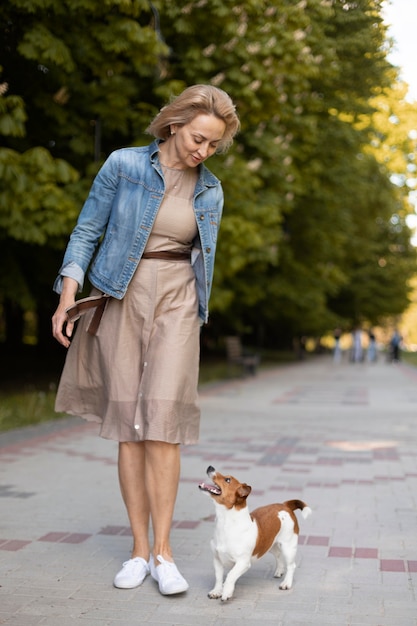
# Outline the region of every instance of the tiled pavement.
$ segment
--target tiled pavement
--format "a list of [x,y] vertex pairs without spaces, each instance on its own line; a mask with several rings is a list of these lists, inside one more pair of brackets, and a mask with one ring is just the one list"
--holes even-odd
[[[288,626],[327,625],[417,626],[417,370],[402,364],[388,364],[381,359],[377,364],[334,364],[329,356],[261,372],[256,378],[230,381],[201,389],[202,421],[201,444],[183,450],[182,475],[172,534],[176,562],[191,585],[184,596],[162,597],[149,576],[138,590],[118,590],[112,587],[113,576],[129,553],[131,538],[117,483],[116,444],[96,437],[96,427],[74,418],[0,435],[0,624],[19,626],[133,626],[137,624],[223,626],[238,624]],[[273,559],[269,554],[257,563],[238,581],[233,599],[226,603],[206,597],[214,582],[209,542],[213,531],[213,504],[196,488],[209,464],[252,485],[253,491],[248,500],[250,508],[295,497],[304,499],[314,510],[310,519],[300,521],[301,532],[293,590],[280,592],[277,579],[272,578]]]

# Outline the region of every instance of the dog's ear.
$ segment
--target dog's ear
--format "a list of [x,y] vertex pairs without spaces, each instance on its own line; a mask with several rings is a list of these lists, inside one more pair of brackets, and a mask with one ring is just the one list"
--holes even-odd
[[237,491],[237,494],[240,498],[245,499],[246,499],[251,492],[252,489],[251,486],[250,486],[245,483],[240,485]]

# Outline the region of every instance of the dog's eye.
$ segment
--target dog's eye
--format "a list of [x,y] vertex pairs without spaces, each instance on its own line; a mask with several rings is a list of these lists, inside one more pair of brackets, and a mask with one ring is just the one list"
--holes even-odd
[[228,483],[232,482],[231,481],[231,479],[229,478],[225,478],[225,482]]

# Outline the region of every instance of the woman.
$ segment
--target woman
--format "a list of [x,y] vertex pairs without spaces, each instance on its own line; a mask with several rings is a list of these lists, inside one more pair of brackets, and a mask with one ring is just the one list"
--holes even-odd
[[[196,85],[188,88],[160,111],[147,130],[157,139],[148,147],[119,149],[111,154],[97,175],[70,239],[54,289],[61,297],[52,321],[54,337],[69,350],[57,394],[56,409],[101,423],[100,436],[119,441],[118,471],[121,493],[126,507],[133,536],[133,552],[114,579],[114,586],[131,589],[140,585],[148,573],[157,581],[162,595],[186,592],[188,585],[174,563],[170,542],[170,533],[180,474],[180,444],[194,444],[198,441],[200,413],[197,403],[200,325],[207,321],[217,236],[223,207],[223,194],[220,182],[202,163],[216,152],[225,152],[239,128],[239,121],[231,98],[220,89],[205,85]],[[93,309],[83,316],[72,341],[73,328],[66,311],[74,302],[88,268],[94,295],[107,294],[106,307],[95,335],[87,332],[94,313]],[[153,545],[151,550],[148,533],[150,520],[153,528]]]

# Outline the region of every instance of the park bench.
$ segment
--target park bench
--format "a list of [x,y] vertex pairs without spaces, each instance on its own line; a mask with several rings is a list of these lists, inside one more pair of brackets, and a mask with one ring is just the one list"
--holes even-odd
[[256,375],[260,360],[259,355],[248,351],[243,348],[240,337],[236,336],[227,336],[225,339],[226,350],[229,369],[229,373],[233,372],[236,367],[239,367],[243,375]]

